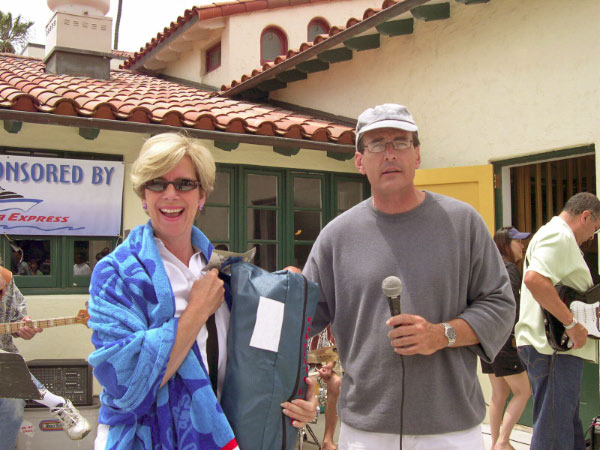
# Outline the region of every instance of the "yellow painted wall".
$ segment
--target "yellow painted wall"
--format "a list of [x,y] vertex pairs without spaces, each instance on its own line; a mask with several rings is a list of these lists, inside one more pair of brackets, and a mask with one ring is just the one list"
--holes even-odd
[[474,207],[482,215],[491,234],[495,231],[495,218],[493,188],[493,165],[488,165],[479,166],[459,167],[440,169],[417,170],[415,177],[415,185],[421,189],[440,193],[463,201]]

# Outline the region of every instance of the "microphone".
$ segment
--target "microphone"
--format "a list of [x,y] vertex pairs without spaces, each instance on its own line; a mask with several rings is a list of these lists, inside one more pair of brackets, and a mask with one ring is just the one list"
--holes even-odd
[[402,293],[403,287],[401,280],[395,276],[389,276],[383,280],[382,285],[382,290],[384,294],[387,298],[391,316],[393,316],[401,314],[400,298]]

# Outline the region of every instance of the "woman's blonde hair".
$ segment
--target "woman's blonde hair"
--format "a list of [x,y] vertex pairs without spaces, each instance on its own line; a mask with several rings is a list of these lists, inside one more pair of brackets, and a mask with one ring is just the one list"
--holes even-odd
[[200,182],[202,191],[208,196],[212,191],[214,187],[216,168],[214,160],[209,150],[189,137],[175,133],[163,133],[148,139],[141,148],[139,155],[132,167],[130,178],[135,192],[140,198],[144,198],[144,184],[148,181],[163,176],[175,167],[186,155],[190,157],[195,168],[196,175]]

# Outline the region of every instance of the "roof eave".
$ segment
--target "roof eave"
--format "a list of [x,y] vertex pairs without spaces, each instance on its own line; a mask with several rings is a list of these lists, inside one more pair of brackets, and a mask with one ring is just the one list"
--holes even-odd
[[30,112],[0,109],[0,120],[7,120],[46,125],[54,125],[136,133],[155,134],[167,132],[185,133],[194,138],[230,143],[239,143],[268,146],[293,150],[304,149],[325,151],[350,157],[355,153],[354,145],[338,144],[334,143],[272,136],[245,134],[187,128],[156,124],[151,124],[105,119],[90,118],[75,116],[69,116],[37,112]]
[[327,50],[334,48],[350,38],[358,35],[392,18],[407,12],[416,7],[429,2],[431,0],[406,0],[391,6],[321,42],[312,46],[312,47],[291,57],[255,76],[243,81],[227,90],[220,92],[220,95],[231,97],[238,95],[249,89],[256,87],[261,83],[271,79],[280,73],[293,68],[300,63],[308,60]]

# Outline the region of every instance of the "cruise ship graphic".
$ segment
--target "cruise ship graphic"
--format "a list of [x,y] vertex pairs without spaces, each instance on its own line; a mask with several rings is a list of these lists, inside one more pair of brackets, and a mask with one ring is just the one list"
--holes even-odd
[[20,210],[25,212],[30,210],[34,206],[42,202],[44,200],[38,199],[25,198],[21,195],[11,191],[4,189],[0,186],[0,211],[5,211],[14,209],[16,210]]

